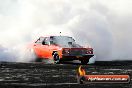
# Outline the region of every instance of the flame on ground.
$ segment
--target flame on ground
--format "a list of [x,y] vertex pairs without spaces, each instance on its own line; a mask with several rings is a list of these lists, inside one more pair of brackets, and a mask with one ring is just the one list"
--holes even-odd
[[87,73],[86,72],[82,67],[83,66],[79,66],[78,72],[79,76],[83,76]]

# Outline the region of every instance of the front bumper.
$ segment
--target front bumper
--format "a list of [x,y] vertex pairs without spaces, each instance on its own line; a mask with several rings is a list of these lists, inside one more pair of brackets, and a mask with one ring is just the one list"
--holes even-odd
[[93,54],[85,54],[81,55],[62,55],[61,61],[62,60],[71,61],[72,60],[76,60],[89,59],[95,55]]

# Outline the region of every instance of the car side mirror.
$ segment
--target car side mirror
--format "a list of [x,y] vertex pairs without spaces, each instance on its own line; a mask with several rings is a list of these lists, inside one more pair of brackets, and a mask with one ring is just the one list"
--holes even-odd
[[44,41],[43,40],[42,45],[46,45]]
[[46,42],[42,42],[42,45],[50,45]]

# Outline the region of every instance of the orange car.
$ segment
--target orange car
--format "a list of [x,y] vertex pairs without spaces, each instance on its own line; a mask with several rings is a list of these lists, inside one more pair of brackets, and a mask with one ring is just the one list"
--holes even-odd
[[90,58],[94,56],[93,51],[93,49],[91,48],[85,48],[76,43],[74,39],[72,37],[66,36],[49,36],[47,37],[41,37],[36,41],[32,44],[31,43],[30,47],[34,53],[36,58],[36,61],[42,61],[47,59],[49,60],[53,60],[55,64],[56,63],[60,63],[62,61],[68,61],[77,60],[81,61],[82,64],[86,64],[88,63]]

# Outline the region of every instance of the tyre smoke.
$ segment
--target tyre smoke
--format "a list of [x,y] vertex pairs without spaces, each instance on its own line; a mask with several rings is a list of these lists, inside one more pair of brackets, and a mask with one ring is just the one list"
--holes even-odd
[[[88,46],[86,45],[91,45],[94,49],[96,57],[96,60],[109,60],[107,61],[116,60],[132,60],[132,53],[131,55],[132,49],[132,34],[131,36],[132,30],[131,31],[132,25],[131,26],[132,21],[132,1],[130,0],[112,0],[108,1],[104,0],[47,0],[0,0],[0,46],[1,44],[0,51],[0,61],[22,61],[24,60],[19,58],[21,58],[25,52],[23,47],[26,47],[27,43],[36,39],[40,36],[47,35],[59,35],[60,30],[62,33],[61,35],[67,35],[74,37],[76,41],[77,42],[83,45]],[[29,60],[25,60],[23,61],[28,61]]]

